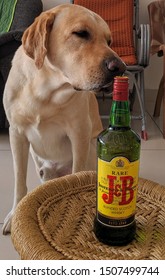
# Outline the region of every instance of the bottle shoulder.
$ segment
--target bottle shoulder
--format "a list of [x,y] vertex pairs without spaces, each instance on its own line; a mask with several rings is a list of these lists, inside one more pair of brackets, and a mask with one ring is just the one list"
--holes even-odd
[[139,159],[140,155],[141,140],[138,134],[135,132],[130,128],[115,129],[111,128],[108,128],[103,131],[99,135],[97,139],[97,149],[98,157],[99,157],[108,161],[115,157],[121,156],[126,157],[129,161],[133,161]]
[[141,141],[140,136],[133,130],[129,127],[126,127],[118,128],[109,127],[105,129],[98,135],[98,141],[108,144],[109,142],[111,145],[111,141],[115,139],[116,138],[120,139],[120,141],[122,141],[127,144],[129,143],[129,140],[134,140],[140,143]]

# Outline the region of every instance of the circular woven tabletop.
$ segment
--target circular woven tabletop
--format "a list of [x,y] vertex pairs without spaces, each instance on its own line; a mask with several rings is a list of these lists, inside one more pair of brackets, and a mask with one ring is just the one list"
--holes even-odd
[[22,259],[66,259],[75,260],[86,259],[95,260],[116,259],[120,260],[135,259],[146,259],[151,260],[156,259],[161,260],[165,260],[165,187],[151,181],[139,178],[136,217],[137,227],[135,239],[130,244],[120,247],[109,246],[98,242],[93,232],[93,225],[96,209],[96,173],[91,171],[86,171],[49,181],[43,185],[36,188],[23,199],[19,204],[16,210],[12,223],[11,237],[14,245],[19,254]]

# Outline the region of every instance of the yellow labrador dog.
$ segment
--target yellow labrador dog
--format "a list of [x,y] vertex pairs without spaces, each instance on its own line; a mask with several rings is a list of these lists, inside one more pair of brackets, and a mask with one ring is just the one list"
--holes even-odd
[[98,91],[105,87],[112,81],[114,76],[121,74],[125,71],[125,66],[116,53],[110,48],[111,38],[110,32],[108,27],[101,17],[83,7],[70,4],[63,4],[41,14],[29,28],[25,31],[22,41],[22,45],[17,51],[13,60],[12,66],[5,89],[4,98],[4,105],[7,117],[10,124],[10,140],[13,158],[15,181],[14,201],[12,209],[4,221],[3,232],[6,235],[10,230],[12,217],[18,202],[27,194],[26,179],[27,167],[29,147],[30,147],[36,166],[37,171],[42,181],[84,170],[95,170],[96,166],[96,149],[95,144],[98,133],[103,129],[99,115],[97,101],[92,91]]

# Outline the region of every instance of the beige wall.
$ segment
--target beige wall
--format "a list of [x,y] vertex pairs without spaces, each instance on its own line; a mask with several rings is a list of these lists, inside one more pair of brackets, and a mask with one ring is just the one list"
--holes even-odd
[[58,0],[42,0],[44,6],[44,10],[47,9],[49,9],[55,6],[56,5],[58,5],[64,3],[70,3],[70,0],[60,0],[62,1]]
[[[150,58],[150,64],[145,71],[145,85],[147,89],[157,89],[159,84],[159,80],[160,80],[162,73],[162,59],[157,57],[155,54],[154,56]],[[140,6],[140,23],[148,23],[148,14],[147,5],[154,0],[139,0]],[[56,5],[58,5],[64,3],[68,3],[71,1],[67,0],[42,0],[44,5],[44,10],[47,9],[54,7]]]

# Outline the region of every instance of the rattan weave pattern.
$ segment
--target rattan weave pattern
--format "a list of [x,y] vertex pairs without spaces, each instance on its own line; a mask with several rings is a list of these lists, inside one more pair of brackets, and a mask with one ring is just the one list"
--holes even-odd
[[37,188],[26,196],[20,203],[13,218],[11,235],[14,246],[20,255],[22,259],[90,259],[95,260],[112,259],[156,259],[160,260],[165,259],[165,187],[151,181],[143,179],[139,179],[136,220],[137,220],[137,230],[135,240],[128,245],[121,247],[116,247],[108,246],[97,241],[93,232],[93,222],[95,214],[96,196],[96,172],[89,171],[67,176],[48,182]]

